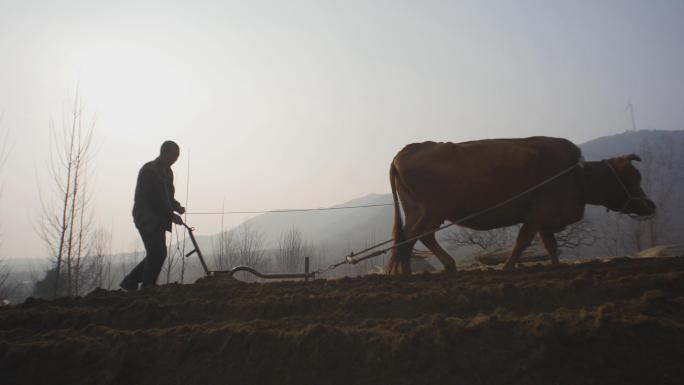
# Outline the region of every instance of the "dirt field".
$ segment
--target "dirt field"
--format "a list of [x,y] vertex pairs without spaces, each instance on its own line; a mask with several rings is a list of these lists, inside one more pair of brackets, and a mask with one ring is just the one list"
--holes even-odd
[[5,384],[350,384],[684,384],[684,258],[653,259],[627,259],[551,267],[531,266],[510,273],[492,270],[461,272],[455,275],[428,274],[405,277],[376,276],[328,281],[253,284],[207,281],[185,286],[172,285],[135,293],[96,291],[85,298],[53,301],[30,300],[21,306],[0,309],[0,383]]

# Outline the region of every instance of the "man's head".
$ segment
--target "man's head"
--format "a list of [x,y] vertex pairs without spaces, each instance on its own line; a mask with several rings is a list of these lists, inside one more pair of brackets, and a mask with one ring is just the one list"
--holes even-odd
[[159,158],[161,162],[165,165],[169,167],[175,163],[179,156],[180,150],[178,144],[172,141],[168,140],[161,145]]

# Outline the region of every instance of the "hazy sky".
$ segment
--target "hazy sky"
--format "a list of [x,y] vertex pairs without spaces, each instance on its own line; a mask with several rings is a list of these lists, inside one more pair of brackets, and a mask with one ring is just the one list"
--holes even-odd
[[[112,230],[115,251],[129,251],[138,238],[130,214],[136,176],[140,165],[156,156],[162,140],[174,139],[182,146],[181,158],[175,167],[178,200],[185,202],[187,162],[190,158],[189,211],[229,209],[240,210],[328,206],[370,193],[389,191],[388,166],[395,153],[407,143],[427,140],[460,141],[478,138],[540,135],[563,136],[579,143],[600,136],[621,132],[632,126],[625,105],[633,103],[639,128],[684,129],[684,1],[315,1],[0,1],[0,130],[9,132],[11,151],[1,178],[0,221],[2,236],[0,255],[22,257],[45,255],[45,249],[33,229],[40,217],[38,185],[46,190],[50,121],[58,122],[78,86],[89,114],[97,116],[95,175],[91,184],[98,225]],[[200,234],[217,232],[221,220],[216,217],[191,217]],[[245,218],[233,217],[229,225]]]

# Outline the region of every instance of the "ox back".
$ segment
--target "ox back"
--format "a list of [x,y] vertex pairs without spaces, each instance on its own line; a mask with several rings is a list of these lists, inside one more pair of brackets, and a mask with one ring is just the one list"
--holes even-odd
[[[398,174],[397,190],[405,213],[416,208],[423,215],[439,217],[439,222],[458,219],[500,203],[542,182],[578,162],[581,155],[580,148],[565,139],[545,137],[532,137],[519,139],[494,139],[457,143],[443,143],[427,142],[408,145],[397,154],[393,162]],[[549,227],[563,227],[581,218],[584,205],[581,198],[581,185],[579,169],[546,184],[518,200],[466,222],[464,226],[479,230],[484,230],[522,223],[532,214]]]

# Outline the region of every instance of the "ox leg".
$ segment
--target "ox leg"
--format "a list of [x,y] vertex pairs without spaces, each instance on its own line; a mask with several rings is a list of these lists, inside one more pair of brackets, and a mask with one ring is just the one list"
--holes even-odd
[[[405,239],[408,239],[419,236],[437,227],[430,224],[426,219],[427,216],[424,208],[418,206],[411,211],[418,214],[410,215],[407,214],[406,221],[404,228]],[[413,248],[417,240],[415,240],[399,247],[397,250],[397,260],[399,264],[399,274],[411,274],[411,268],[410,259],[413,253]],[[453,262],[451,258],[446,252],[441,249],[434,239],[434,234],[433,236],[434,244]],[[439,255],[422,240],[426,237],[420,237],[421,241],[436,255]]]
[[519,232],[516,242],[516,244],[511,255],[509,257],[505,263],[503,267],[504,270],[509,270],[513,269],[518,262],[524,250],[530,245],[532,240],[537,232],[537,228],[529,223],[524,223]]
[[420,238],[420,240],[440,261],[444,265],[446,273],[453,273],[457,271],[454,259],[440,246],[436,240],[434,233]]
[[[396,273],[407,275],[411,273],[411,268],[410,259],[412,255],[412,251],[414,246],[417,241],[412,241],[397,247],[395,256],[397,267]],[[401,241],[411,238],[415,236],[414,230],[418,221],[417,217],[414,215],[407,215],[405,223],[402,231],[404,235]]]
[[[396,257],[398,265],[398,269],[397,273],[407,275],[411,275],[411,265],[410,261],[412,254],[413,247],[417,241],[412,241],[398,247]],[[410,236],[406,238],[410,238]]]
[[539,232],[540,237],[544,245],[544,246],[548,253],[552,264],[557,266],[559,263],[558,255],[559,255],[557,242],[553,233],[545,232]]

